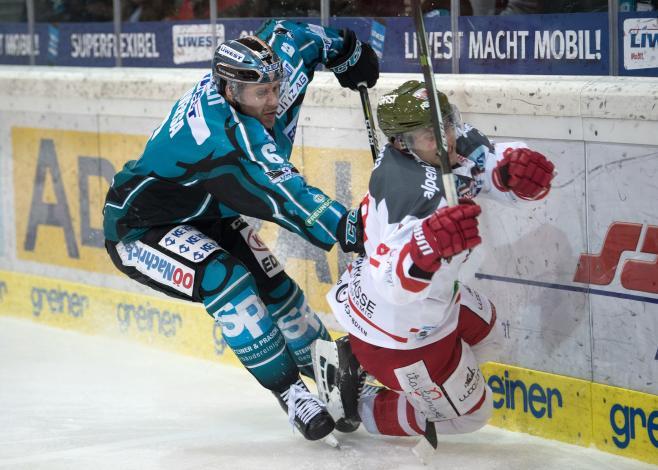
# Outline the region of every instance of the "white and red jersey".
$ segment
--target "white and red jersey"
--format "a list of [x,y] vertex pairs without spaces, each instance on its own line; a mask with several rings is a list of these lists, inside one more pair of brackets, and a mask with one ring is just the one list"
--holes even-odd
[[[399,151],[389,144],[382,152],[371,175],[368,192],[361,205],[361,213],[364,223],[366,256],[355,260],[327,295],[327,299],[340,324],[350,333],[373,345],[394,349],[414,349],[438,341],[454,331],[457,325],[460,302],[478,302],[473,295],[462,293],[457,281],[460,267],[468,257],[468,252],[459,253],[449,261],[443,259],[440,269],[429,278],[412,267],[409,244],[414,229],[437,209],[447,204],[439,188],[440,170]],[[492,183],[491,173],[504,150],[510,147],[526,147],[520,142],[495,145],[495,152],[485,152],[484,160],[477,168],[472,160],[464,159],[454,171],[461,197],[474,197],[479,194],[488,195],[503,201],[513,202],[517,199],[509,192],[499,192]]]

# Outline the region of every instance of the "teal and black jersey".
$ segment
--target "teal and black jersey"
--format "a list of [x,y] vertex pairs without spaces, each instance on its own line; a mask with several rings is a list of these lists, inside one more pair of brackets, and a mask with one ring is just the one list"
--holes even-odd
[[129,161],[115,177],[107,196],[104,211],[104,233],[107,240],[129,242],[139,239],[149,228],[230,217],[240,214],[274,222],[324,249],[330,249],[336,241],[337,224],[347,209],[317,188],[308,185],[289,160],[291,154],[300,107],[316,66],[334,58],[342,51],[343,40],[336,30],[302,23],[270,20],[256,34],[269,44],[282,60],[287,74],[287,83],[281,96],[274,128],[268,131],[257,119],[241,113],[230,105],[219,93],[210,73],[205,76],[178,101],[159,127],[152,134],[139,160]]

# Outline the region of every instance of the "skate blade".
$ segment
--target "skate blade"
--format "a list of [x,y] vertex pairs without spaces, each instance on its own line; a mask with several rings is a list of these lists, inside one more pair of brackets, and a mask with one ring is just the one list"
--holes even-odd
[[425,438],[421,438],[418,444],[417,444],[412,448],[412,452],[420,461],[424,465],[428,465],[437,451]]
[[336,437],[331,433],[324,438],[323,437],[323,441],[331,447],[336,449],[340,449],[340,444]]

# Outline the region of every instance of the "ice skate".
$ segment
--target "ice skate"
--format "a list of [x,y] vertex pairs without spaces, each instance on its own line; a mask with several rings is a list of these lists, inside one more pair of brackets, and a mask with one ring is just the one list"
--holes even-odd
[[287,389],[281,393],[273,392],[278,399],[282,407],[288,414],[290,422],[298,429],[307,440],[318,440],[324,438],[332,432],[335,426],[334,421],[326,409],[323,403],[310,393],[308,389],[301,379],[299,379]]

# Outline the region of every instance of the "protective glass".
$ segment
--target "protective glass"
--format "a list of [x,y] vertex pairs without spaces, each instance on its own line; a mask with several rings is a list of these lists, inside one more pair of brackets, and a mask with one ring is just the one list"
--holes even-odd
[[280,78],[271,82],[262,83],[244,82],[232,80],[227,82],[227,87],[230,88],[235,101],[242,105],[255,108],[259,108],[272,105],[272,101],[276,100],[277,105],[288,95],[289,85],[287,74],[283,73]]
[[[404,147],[413,152],[424,152],[433,151],[437,147],[432,126],[429,126],[404,133],[399,137]],[[457,106],[450,104],[450,112],[442,116],[447,139],[454,139],[454,135],[461,135],[460,133],[463,129],[463,124],[459,110]]]

